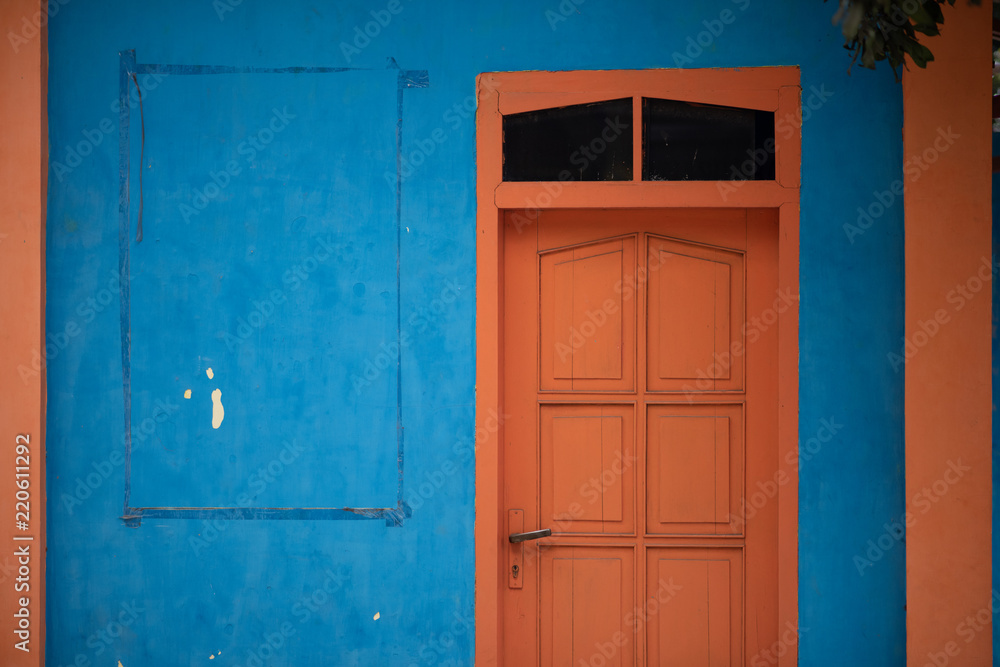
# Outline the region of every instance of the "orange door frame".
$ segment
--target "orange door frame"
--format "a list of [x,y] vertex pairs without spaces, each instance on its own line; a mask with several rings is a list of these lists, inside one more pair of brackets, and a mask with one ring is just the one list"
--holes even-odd
[[[779,290],[799,295],[799,192],[801,160],[801,88],[797,66],[741,69],[484,73],[477,78],[477,267],[476,516],[475,539],[476,561],[476,665],[502,665],[501,588],[505,579],[500,564],[502,513],[501,445],[503,441],[502,360],[503,211],[513,209],[585,208],[777,208],[779,223],[778,272]],[[633,96],[633,112],[638,117],[643,96],[774,111],[776,128],[775,139],[776,177],[774,181],[714,182],[502,182],[502,117],[506,114]],[[778,421],[780,467],[789,481],[778,490],[778,625],[797,627],[798,379],[798,309],[796,303],[778,317],[779,354]],[[641,179],[641,123],[633,122],[635,153],[634,178]],[[797,665],[797,650],[785,651],[779,667]]]

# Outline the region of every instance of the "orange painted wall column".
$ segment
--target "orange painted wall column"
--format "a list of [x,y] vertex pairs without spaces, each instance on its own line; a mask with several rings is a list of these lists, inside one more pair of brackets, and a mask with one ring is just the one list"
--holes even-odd
[[991,103],[990,76],[991,2],[974,9],[963,0],[947,9],[942,34],[927,41],[937,59],[924,70],[914,69],[904,76],[904,161],[927,172],[916,187],[907,187],[905,194],[906,335],[905,394],[907,536],[907,662],[915,667],[931,664],[977,667],[992,664],[991,595],[991,293]]
[[[45,26],[48,20],[40,0],[3,0],[0,4],[0,91],[0,223],[0,386],[0,664],[11,667],[43,666],[44,662],[44,592],[45,570],[44,476],[45,372],[41,360],[44,349],[45,191],[47,171],[47,130],[46,113],[47,47]],[[18,438],[28,452],[30,468],[25,489],[18,489],[15,469]],[[27,530],[18,529],[14,494],[20,491],[29,493]],[[26,602],[28,633],[19,638],[15,633],[24,618],[21,602]],[[26,652],[14,647],[27,637]],[[19,569],[26,564],[29,573]]]

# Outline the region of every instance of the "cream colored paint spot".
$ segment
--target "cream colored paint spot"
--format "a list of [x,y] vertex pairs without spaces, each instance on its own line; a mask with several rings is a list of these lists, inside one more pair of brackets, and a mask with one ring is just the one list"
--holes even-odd
[[210,367],[206,369],[206,374],[209,379],[213,379],[214,378],[214,374],[213,369]]
[[224,408],[221,399],[222,393],[220,389],[215,389],[211,395],[213,404],[212,425],[214,429],[218,429],[220,426],[224,418]]
[[185,389],[184,395],[183,395],[185,399],[190,399],[192,395],[192,393],[191,389],[187,389],[186,391]]
[[209,658],[210,660],[214,660],[215,659],[215,655],[213,654],[214,655],[210,655]]
[[375,612],[377,613],[373,616],[373,620],[377,620],[380,618],[380,614],[379,612]]

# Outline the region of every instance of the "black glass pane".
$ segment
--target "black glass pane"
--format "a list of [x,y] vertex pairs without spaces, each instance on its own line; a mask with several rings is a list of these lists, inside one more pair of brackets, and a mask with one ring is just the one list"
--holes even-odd
[[610,181],[631,180],[633,159],[632,98],[505,115],[503,119],[503,180],[508,181]]
[[774,180],[774,113],[757,110],[698,104],[651,98],[643,98],[643,180],[697,181],[716,180]]

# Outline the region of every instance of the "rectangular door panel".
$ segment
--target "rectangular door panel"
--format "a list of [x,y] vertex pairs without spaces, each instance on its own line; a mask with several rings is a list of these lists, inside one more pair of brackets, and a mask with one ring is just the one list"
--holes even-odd
[[567,391],[630,391],[634,390],[635,328],[635,298],[625,296],[623,287],[635,270],[635,238],[627,237],[544,253],[540,259],[540,381],[542,390]]
[[629,548],[585,547],[555,547],[542,552],[540,565],[541,577],[540,613],[541,665],[572,667],[597,663],[617,667],[630,667],[635,664],[635,644],[632,627],[629,623],[634,606],[634,550]]
[[741,532],[740,513],[743,497],[744,461],[743,404],[652,404],[647,407],[647,532],[653,534],[737,534]]
[[742,327],[745,298],[742,253],[650,236],[648,242],[646,273],[648,277],[647,318],[647,390],[652,391],[681,391],[689,393],[712,391],[741,391],[743,387],[743,354]]
[[740,549],[722,548],[718,549],[650,548],[647,552],[647,616],[650,620],[646,631],[648,664],[669,667],[725,667],[742,664],[742,553]]
[[638,460],[634,439],[634,405],[565,405],[543,404],[540,409],[541,499],[541,525],[552,529],[554,533],[602,533],[633,534],[634,528],[635,472]]

